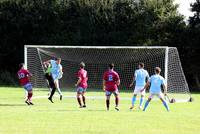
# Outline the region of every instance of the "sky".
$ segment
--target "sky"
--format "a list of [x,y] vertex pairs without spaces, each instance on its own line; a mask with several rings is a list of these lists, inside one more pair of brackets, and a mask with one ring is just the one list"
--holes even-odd
[[185,19],[186,21],[189,17],[190,16],[194,15],[193,14],[190,10],[190,3],[194,3],[196,1],[194,0],[175,0],[175,3],[179,4],[179,8],[178,9],[179,13],[187,17]]

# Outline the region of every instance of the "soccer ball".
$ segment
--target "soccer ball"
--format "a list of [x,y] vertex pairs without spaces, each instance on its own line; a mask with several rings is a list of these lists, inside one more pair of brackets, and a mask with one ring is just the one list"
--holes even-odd
[[176,102],[174,98],[173,97],[170,101],[170,103],[175,103]]

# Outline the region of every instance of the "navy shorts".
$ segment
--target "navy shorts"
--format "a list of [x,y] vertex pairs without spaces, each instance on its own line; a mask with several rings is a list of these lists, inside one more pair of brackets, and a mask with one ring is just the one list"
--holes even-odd
[[27,91],[31,91],[32,89],[32,84],[30,83],[28,83],[24,85],[24,89]]

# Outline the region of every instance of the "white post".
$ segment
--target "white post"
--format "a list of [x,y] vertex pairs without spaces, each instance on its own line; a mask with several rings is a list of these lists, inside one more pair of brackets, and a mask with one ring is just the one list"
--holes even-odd
[[45,73],[45,71],[42,60],[41,56],[39,52],[39,48],[37,48],[38,55],[40,60],[40,63],[42,67],[43,72]]
[[24,45],[24,61],[25,67],[27,70],[27,47],[28,46]]
[[165,54],[165,75],[164,73],[165,77],[164,75],[165,79],[167,85],[168,73],[168,51],[169,47],[166,47]]

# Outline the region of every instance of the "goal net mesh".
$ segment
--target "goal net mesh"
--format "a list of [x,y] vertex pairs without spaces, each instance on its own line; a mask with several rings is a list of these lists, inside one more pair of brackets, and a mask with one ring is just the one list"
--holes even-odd
[[[35,88],[47,88],[47,84],[44,77],[44,68],[42,64],[45,61],[53,58],[58,57],[62,58],[63,73],[63,77],[60,81],[60,87],[64,90],[71,89],[75,89],[74,85],[77,80],[76,74],[79,69],[79,63],[83,61],[86,65],[85,69],[88,71],[88,85],[89,90],[102,90],[102,80],[103,74],[108,68],[109,63],[115,63],[115,69],[119,74],[121,80],[121,84],[119,87],[119,91],[130,91],[134,88],[129,88],[129,84],[132,82],[134,71],[138,68],[138,64],[142,61],[145,65],[145,69],[149,72],[149,76],[154,74],[154,67],[160,67],[162,71],[161,70],[161,75],[167,79],[167,85],[169,96],[174,98],[177,100],[185,100],[189,99],[190,95],[189,89],[182,68],[177,49],[173,47],[124,47],[84,47],[49,47],[36,47],[26,46],[26,56],[25,62],[29,70],[34,76],[30,79],[32,83]],[[166,51],[168,50],[167,59],[166,56]]]

